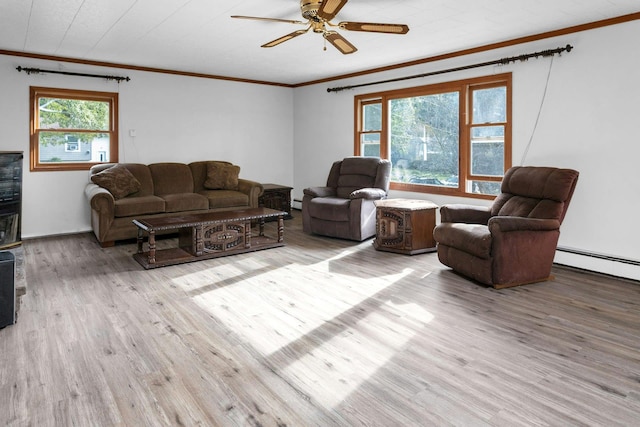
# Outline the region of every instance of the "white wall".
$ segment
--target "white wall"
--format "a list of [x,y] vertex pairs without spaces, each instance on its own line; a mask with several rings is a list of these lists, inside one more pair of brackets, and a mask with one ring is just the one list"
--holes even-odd
[[[637,128],[640,99],[640,87],[637,83],[637,71],[640,67],[640,57],[637,53],[637,38],[640,33],[640,20],[622,24],[414,67],[295,89],[294,198],[301,199],[304,187],[324,184],[330,164],[335,160],[353,154],[354,102],[355,95],[505,72],[513,72],[513,164],[540,165],[573,168],[580,172],[579,182],[561,231],[560,246],[621,258],[640,261],[640,228],[636,224],[636,212],[640,212],[640,187],[638,174],[640,153]],[[503,66],[481,68],[437,76],[372,86],[328,94],[327,88],[413,75],[565,46],[570,43],[575,49],[559,57],[534,59]],[[558,252],[555,262],[640,280],[640,267],[632,265]],[[395,191],[390,196],[429,199],[440,205],[454,202],[488,204],[484,201]],[[546,96],[535,133],[534,128],[551,66]],[[527,156],[522,159],[533,133]]]
[[[170,161],[187,162],[198,160],[228,160],[240,166],[242,178],[293,185],[293,90],[288,88],[136,71],[104,68],[0,55],[0,150],[19,150],[25,152],[23,198],[23,238],[87,231],[91,229],[88,203],[84,195],[84,188],[89,179],[87,171],[57,172],[30,172],[28,159],[29,149],[29,86],[37,86],[119,92],[120,139],[120,161],[146,163]],[[18,66],[96,74],[122,75],[131,77],[131,81],[118,84],[101,79],[65,76],[53,74],[29,75],[15,71]],[[136,137],[128,136],[131,129],[136,131]]]

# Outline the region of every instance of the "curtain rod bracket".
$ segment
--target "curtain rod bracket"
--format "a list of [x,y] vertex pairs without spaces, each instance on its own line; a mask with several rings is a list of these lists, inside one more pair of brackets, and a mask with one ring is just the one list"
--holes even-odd
[[52,70],[45,70],[37,68],[31,68],[18,66],[16,69],[19,73],[20,72],[24,71],[27,75],[44,73],[48,73],[65,75],[86,77],[99,78],[103,78],[107,80],[114,80],[120,83],[123,81],[128,81],[132,80],[128,76],[124,77],[122,76],[100,75],[95,74],[79,73],[62,71]]

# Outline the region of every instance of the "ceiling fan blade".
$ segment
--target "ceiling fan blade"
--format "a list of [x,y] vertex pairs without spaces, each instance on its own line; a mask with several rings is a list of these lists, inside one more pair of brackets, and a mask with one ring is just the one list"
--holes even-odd
[[234,15],[230,17],[233,18],[240,19],[257,20],[264,21],[277,22],[281,22],[295,24],[302,24],[302,25],[306,24],[306,22],[295,20],[289,20],[274,18],[255,17],[251,16]]
[[350,54],[356,52],[357,48],[348,41],[338,33],[334,31],[328,31],[324,34],[324,38],[328,41],[342,53],[345,54]]
[[333,19],[341,9],[347,2],[349,0],[323,0],[318,10],[317,15],[324,20],[329,21]]
[[405,34],[409,31],[409,27],[404,24],[396,24],[376,23],[354,22],[340,22],[338,25],[339,28],[346,30],[354,31],[375,32],[383,33],[400,34]]
[[279,38],[264,44],[260,47],[266,48],[273,47],[285,42],[293,38],[306,33],[309,29],[308,27],[306,30],[298,30],[294,32],[288,34]]

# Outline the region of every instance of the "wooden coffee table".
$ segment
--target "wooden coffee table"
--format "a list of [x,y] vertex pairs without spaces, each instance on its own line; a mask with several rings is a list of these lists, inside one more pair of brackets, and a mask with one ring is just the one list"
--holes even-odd
[[[133,255],[134,259],[146,269],[178,264],[284,246],[284,216],[288,213],[268,208],[250,208],[239,210],[193,214],[174,217],[132,220],[138,228],[137,253]],[[179,232],[178,247],[160,250],[156,248],[156,233],[164,233],[172,231]],[[277,236],[270,237],[264,234],[265,220],[270,218],[277,219]],[[252,222],[257,223],[258,233],[254,235],[252,231]],[[148,250],[143,249],[146,234]]]

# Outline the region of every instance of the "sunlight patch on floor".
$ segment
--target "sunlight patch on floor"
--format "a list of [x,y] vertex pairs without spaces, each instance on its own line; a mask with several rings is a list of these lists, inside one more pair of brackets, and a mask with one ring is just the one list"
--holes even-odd
[[233,263],[227,263],[204,269],[202,269],[190,274],[186,274],[173,278],[172,282],[184,290],[194,292],[201,288],[213,285],[219,286],[223,286],[227,283],[233,283],[236,278],[241,277],[252,271],[260,271],[261,269],[270,268],[270,264],[255,257],[243,261],[242,267]]
[[[372,312],[347,329],[301,357],[283,370],[283,373],[301,387],[304,392],[327,408],[332,408],[344,400],[366,382],[372,379],[376,372],[405,347],[412,338],[428,323],[433,319],[433,315],[415,303],[395,304],[391,302],[385,302],[377,310]],[[404,322],[403,316],[412,316],[412,322]]]
[[[307,339],[306,335],[322,327],[326,322],[333,321],[344,323],[355,322],[360,314],[351,310],[413,272],[411,268],[395,274],[378,277],[359,277],[349,274],[350,266],[340,264],[340,259],[353,253],[345,252],[337,257],[309,266],[293,264],[275,269],[262,266],[256,262],[254,272],[230,266],[221,266],[208,271],[174,279],[175,283],[191,288],[192,297],[195,302],[224,324],[241,339],[248,342],[263,355],[267,356],[293,343]],[[216,275],[225,278],[221,283],[211,284]],[[344,314],[344,319],[335,320]],[[218,269],[224,268],[224,275]]]

